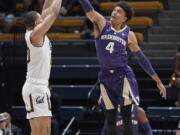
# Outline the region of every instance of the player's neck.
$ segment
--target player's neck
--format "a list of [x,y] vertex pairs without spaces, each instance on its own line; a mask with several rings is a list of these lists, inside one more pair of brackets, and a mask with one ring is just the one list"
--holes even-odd
[[111,27],[112,27],[116,30],[118,31],[122,29],[124,26],[123,24],[115,24],[111,23]]

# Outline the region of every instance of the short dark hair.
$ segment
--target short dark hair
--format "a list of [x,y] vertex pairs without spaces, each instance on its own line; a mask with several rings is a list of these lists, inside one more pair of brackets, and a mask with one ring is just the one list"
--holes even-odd
[[29,11],[31,12],[27,12],[24,17],[24,23],[27,29],[29,27],[34,27],[36,19],[37,19],[38,15],[37,16],[38,12],[34,11]]
[[178,51],[179,53],[180,51],[180,46],[179,44]]
[[117,6],[121,7],[125,12],[127,18],[127,22],[128,21],[132,18],[134,14],[134,10],[133,9],[127,2],[122,1],[118,3]]

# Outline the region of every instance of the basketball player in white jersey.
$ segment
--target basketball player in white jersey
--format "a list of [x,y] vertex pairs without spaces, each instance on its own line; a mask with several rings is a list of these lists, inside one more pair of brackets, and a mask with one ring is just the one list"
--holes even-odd
[[26,14],[24,22],[25,22],[26,28],[25,40],[26,40],[28,50],[27,51],[27,74],[25,83],[23,87],[22,93],[27,113],[27,120],[28,118],[30,123],[31,129],[31,135],[50,135],[51,123],[51,118],[52,114],[51,113],[50,92],[48,88],[48,82],[50,74],[51,64],[51,44],[46,34],[56,19],[59,14],[59,12],[61,5],[61,1],[63,0],[45,0],[42,13],[40,15],[39,13],[35,11],[31,11]]

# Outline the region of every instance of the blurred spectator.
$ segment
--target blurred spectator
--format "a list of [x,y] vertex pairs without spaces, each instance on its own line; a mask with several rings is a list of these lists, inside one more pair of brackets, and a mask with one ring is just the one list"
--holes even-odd
[[14,0],[1,0],[0,3],[0,16],[2,16],[4,14],[11,14],[15,12],[15,5],[16,1]]
[[34,10],[40,13],[41,13],[44,1],[45,0],[23,0],[24,5],[26,13],[28,11]]
[[179,45],[178,51],[175,56],[175,61],[173,73],[172,78],[171,76],[170,86],[178,90],[178,98],[176,104],[176,106],[180,107],[180,47]]
[[80,34],[82,35],[80,36],[84,39],[94,39],[94,34],[92,30],[93,28],[93,24],[88,20],[90,19],[85,19],[83,29]]
[[0,135],[4,135],[6,126],[6,121],[4,121],[8,118],[3,114],[5,113],[1,113],[0,116]]
[[63,0],[62,4],[61,11],[60,11],[62,15],[66,15],[69,10],[73,7],[77,6],[77,0]]
[[15,0],[7,0],[3,1],[1,0],[0,3],[0,19],[3,20],[3,26],[4,24],[3,29],[3,31],[0,31],[6,33],[10,32],[11,28],[12,28],[14,19],[15,7],[15,2],[16,4]]
[[[93,25],[89,19],[85,19],[83,28],[83,32],[82,30],[81,33],[80,32],[82,38],[85,39],[94,39],[94,34],[92,30],[93,30]],[[93,6],[96,11],[99,11],[99,5],[102,0],[91,0],[91,2]]]
[[5,112],[3,113],[1,113],[0,116],[0,135],[2,134],[3,135],[22,135],[22,130],[11,123],[11,117],[9,113]]
[[[63,0],[62,4],[61,11],[60,11],[62,15],[66,15],[70,9],[71,10],[73,8],[77,8],[79,5],[78,0]],[[98,11],[99,7],[99,1],[97,0],[90,0],[94,8]]]

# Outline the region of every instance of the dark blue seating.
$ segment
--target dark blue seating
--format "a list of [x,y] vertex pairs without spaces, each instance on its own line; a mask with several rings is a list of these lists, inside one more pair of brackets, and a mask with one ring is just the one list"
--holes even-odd
[[[173,62],[173,58],[163,58],[159,57],[161,58],[155,57],[151,57],[153,58],[149,58],[149,59],[151,62],[153,66],[153,67],[158,68],[164,69],[163,68],[165,69],[166,68],[172,68]],[[134,67],[138,67],[139,65],[136,59],[136,58],[133,57],[130,61],[130,65]]]
[[59,85],[53,85],[52,88],[52,90],[56,92],[58,94],[59,94],[62,100],[88,100],[88,94],[92,88],[94,86],[92,85],[61,85],[63,86]]
[[178,96],[178,89],[174,87],[169,87],[169,86],[165,89],[167,89],[167,99],[173,100],[177,100]]
[[62,66],[64,65],[58,66],[60,65],[56,65],[52,66],[51,78],[52,77],[54,79],[70,79],[68,78],[75,79],[93,79],[97,78],[99,69],[99,66],[97,65],[71,65],[73,66],[69,65],[66,65]]
[[[60,117],[64,120],[69,120],[73,117],[74,117],[78,120],[82,120],[84,117],[84,113],[86,112],[86,108],[81,106],[62,106],[61,109],[61,116],[63,117]],[[26,111],[24,106],[12,106],[12,107],[11,111],[13,120],[25,120],[26,116]]]
[[26,117],[26,113],[25,106],[12,106],[11,111],[12,115],[12,119],[17,120],[24,120]]
[[154,129],[153,131],[153,135],[175,135],[176,130],[166,129],[167,130],[158,129]]
[[63,106],[61,107],[61,111],[62,119],[65,120],[69,120],[73,117],[74,117],[78,120],[83,120],[85,116],[85,112],[88,110],[84,107],[82,106]]
[[153,115],[157,115],[166,117],[175,116],[180,117],[180,107],[148,107],[147,109],[149,117],[151,115],[152,116]]

